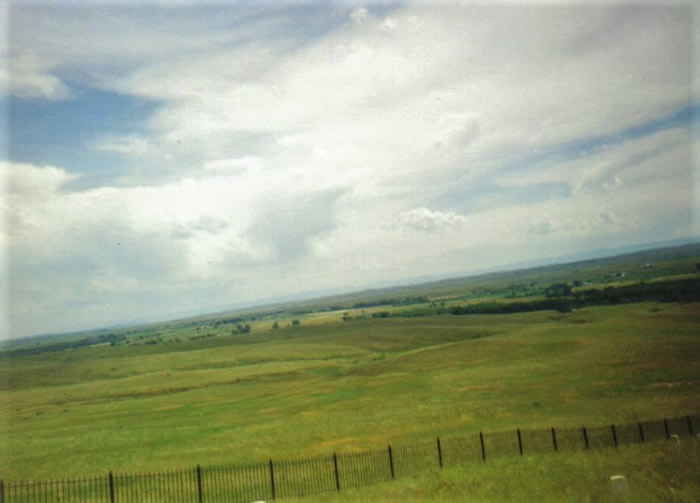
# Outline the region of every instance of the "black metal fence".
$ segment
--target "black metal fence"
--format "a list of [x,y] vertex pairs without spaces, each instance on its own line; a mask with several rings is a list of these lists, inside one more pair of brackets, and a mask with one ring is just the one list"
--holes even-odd
[[76,502],[85,503],[156,503],[200,503],[270,501],[279,498],[328,492],[386,481],[432,468],[455,465],[471,461],[485,461],[493,457],[516,456],[525,454],[600,448],[693,436],[700,433],[700,415],[593,428],[533,430],[517,430],[508,432],[482,433],[468,437],[439,438],[431,442],[389,446],[385,448],[355,453],[335,454],[321,457],[244,465],[200,466],[185,470],[134,474],[110,472],[102,476],[47,481],[19,482],[0,481],[0,503]]

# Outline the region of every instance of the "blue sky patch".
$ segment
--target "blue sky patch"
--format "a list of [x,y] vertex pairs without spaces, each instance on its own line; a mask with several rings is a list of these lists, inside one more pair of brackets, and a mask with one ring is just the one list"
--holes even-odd
[[9,135],[8,150],[11,161],[42,165],[55,165],[75,174],[81,175],[84,182],[108,179],[119,175],[123,160],[111,153],[98,150],[93,146],[101,136],[108,135],[138,134],[146,131],[145,122],[158,107],[158,103],[144,99],[86,87],[72,87],[73,98],[65,100],[53,101],[38,99],[24,99],[11,97],[8,104],[9,120]]

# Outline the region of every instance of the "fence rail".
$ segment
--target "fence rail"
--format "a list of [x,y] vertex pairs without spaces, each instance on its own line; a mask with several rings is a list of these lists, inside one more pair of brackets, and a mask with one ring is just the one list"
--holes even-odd
[[27,503],[50,502],[73,503],[161,503],[202,503],[267,501],[285,497],[309,495],[367,485],[417,473],[427,469],[455,465],[470,461],[484,461],[496,457],[585,449],[614,448],[620,445],[641,443],[700,435],[700,415],[689,415],[671,419],[589,428],[533,430],[518,430],[507,432],[481,433],[468,437],[437,438],[435,441],[391,446],[381,449],[294,460],[282,460],[246,465],[198,466],[186,470],[134,474],[110,472],[102,476],[45,481],[17,482],[0,481],[0,503]]

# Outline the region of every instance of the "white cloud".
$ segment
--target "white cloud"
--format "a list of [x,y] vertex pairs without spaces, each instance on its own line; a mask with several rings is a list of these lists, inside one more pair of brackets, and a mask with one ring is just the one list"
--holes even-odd
[[70,97],[69,87],[57,77],[51,73],[51,69],[40,61],[32,51],[22,50],[12,57],[6,67],[7,74],[3,79],[10,94],[22,98],[42,98],[50,100],[60,100]]
[[[16,11],[12,46],[24,92],[49,100],[68,96],[66,81],[157,101],[158,108],[136,132],[96,131],[91,148],[129,160],[130,171],[115,183],[76,193],[65,188],[75,179],[68,160],[60,168],[13,164],[9,238],[16,289],[12,306],[18,331],[29,331],[40,303],[48,309],[93,298],[88,318],[99,325],[108,312],[147,311],[124,300],[153,295],[182,310],[297,291],[388,280],[418,274],[439,274],[600,246],[679,237],[689,232],[688,215],[692,212],[690,139],[684,126],[631,135],[628,130],[661,119],[686,105],[693,92],[690,9],[632,5],[602,7],[463,4],[447,2],[438,8],[420,3],[361,7],[333,6],[313,12],[328,17],[316,22],[290,5],[220,8],[214,21],[207,8],[185,10],[83,10],[92,16],[34,5]],[[67,285],[64,293],[52,292],[45,280]]]
[[276,194],[263,205],[257,209],[257,214],[248,228],[248,232],[256,246],[265,251],[270,260],[285,262],[297,259],[311,252],[313,240],[335,229],[336,225],[334,215],[336,202],[342,195],[342,191],[326,191],[317,193],[312,192],[301,195]]
[[231,172],[233,173],[246,171],[251,172],[259,172],[263,169],[264,163],[264,159],[252,156],[241,157],[243,158],[222,159],[218,159],[205,163],[204,168],[206,170],[214,172]]
[[24,163],[11,163],[3,161],[0,165],[7,178],[8,194],[17,199],[17,204],[27,200],[34,200],[41,199],[47,195],[59,191],[66,183],[75,178],[75,175],[68,174],[65,170],[50,166],[39,167]]
[[440,229],[464,227],[466,221],[463,216],[450,212],[445,212],[435,211],[422,207],[403,212],[398,219],[400,225],[421,231],[434,231]]
[[[169,298],[186,293],[186,284],[199,285],[206,280],[221,288],[221,282],[239,277],[246,267],[274,262],[288,263],[303,260],[313,252],[313,239],[334,229],[333,206],[342,192],[314,191],[290,197],[282,188],[283,181],[256,186],[256,173],[242,172],[229,175],[218,173],[195,180],[191,179],[150,187],[98,188],[80,192],[66,192],[63,187],[72,177],[60,168],[8,163],[2,166],[10,172],[9,204],[4,206],[10,226],[3,237],[9,245],[13,289],[11,303],[16,331],[30,322],[40,303],[57,306],[88,296],[93,300],[118,298],[129,293],[141,295],[146,291]],[[68,323],[70,319],[56,315],[52,322]],[[109,315],[106,303],[102,311],[94,306],[96,314]],[[50,283],[63,285],[60,292],[51,290]],[[183,301],[172,300],[172,309],[177,308]]]
[[397,21],[391,17],[386,17],[388,18],[385,18],[380,27],[384,30],[394,30],[397,26]]
[[354,9],[351,13],[350,17],[353,23],[360,23],[368,19],[369,14],[368,10],[362,7]]

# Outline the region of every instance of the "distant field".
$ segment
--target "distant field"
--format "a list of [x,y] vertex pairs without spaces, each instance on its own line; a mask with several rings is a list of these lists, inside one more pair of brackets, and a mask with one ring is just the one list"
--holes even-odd
[[657,253],[663,260],[648,267],[646,256],[572,266],[486,278],[357,297],[204,318],[12,345],[0,356],[1,474],[7,480],[52,478],[107,472],[140,472],[185,467],[357,451],[395,443],[487,431],[607,424],[697,413],[700,394],[700,302],[640,302],[608,306],[589,306],[568,312],[540,311],[511,314],[474,314],[454,316],[442,308],[486,301],[513,302],[521,298],[542,298],[549,281],[593,287],[607,278],[614,285],[626,285],[635,274],[650,282],[671,278],[698,278],[697,257]]
[[0,406],[5,411],[4,452],[1,471],[6,479],[43,478],[107,471],[143,471],[187,466],[350,451],[402,441],[445,435],[530,427],[595,425],[696,412],[700,387],[700,304],[638,304],[610,307],[597,307],[568,313],[542,312],[510,315],[442,316],[415,318],[363,319],[273,330],[243,337],[221,336],[200,341],[200,347],[178,348],[177,342],[151,346],[103,346],[11,359],[2,367]]

